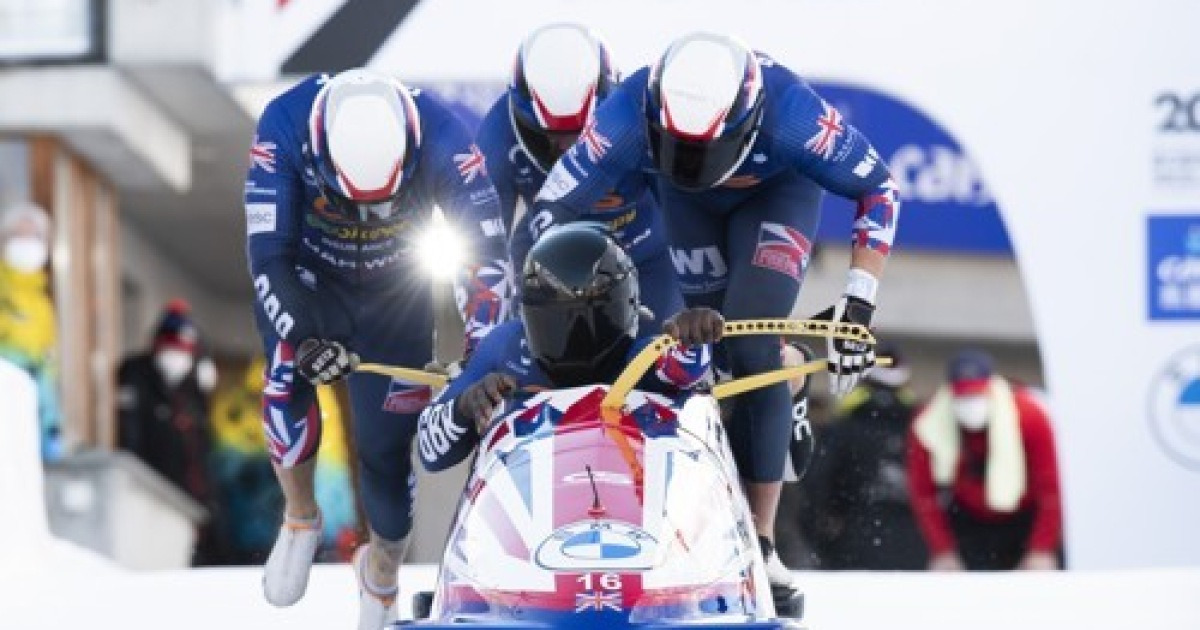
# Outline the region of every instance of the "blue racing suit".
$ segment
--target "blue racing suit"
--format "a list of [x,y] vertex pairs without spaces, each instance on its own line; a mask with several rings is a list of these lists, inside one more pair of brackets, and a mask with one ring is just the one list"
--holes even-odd
[[[701,192],[686,192],[657,175],[658,197],[669,233],[671,254],[687,305],[717,308],[728,320],[789,317],[811,256],[823,188],[859,202],[852,244],[887,254],[893,241],[899,209],[896,187],[885,165],[865,137],[846,122],[797,75],[765,55],[759,54],[764,84],[764,109],[759,131],[745,159],[724,183]],[[572,159],[561,159],[552,170],[531,211],[514,227],[512,241],[533,242],[548,226],[578,219],[617,182],[636,173],[655,173],[646,130],[645,95],[649,71],[645,67],[629,77],[597,109],[592,123],[569,153]],[[751,482],[774,482],[782,479],[790,432],[790,399],[783,383],[744,394],[736,400],[729,434],[740,472]],[[734,377],[780,368],[779,340],[760,336],[731,338],[722,343]]]
[[[504,316],[509,301],[505,245],[495,192],[486,174],[485,162],[462,123],[447,109],[424,94],[413,91],[423,138],[412,179],[401,185],[401,210],[386,218],[364,223],[346,219],[326,209],[307,155],[309,109],[327,76],[311,76],[270,102],[260,118],[245,186],[249,265],[257,295],[256,318],[268,361],[263,401],[264,426],[272,459],[282,467],[294,467],[315,455],[321,432],[321,415],[313,386],[297,373],[293,351],[304,339],[315,338],[340,341],[366,361],[421,368],[433,358],[434,319],[431,283],[415,256],[415,241],[437,204],[465,241],[469,260],[459,279],[470,347]],[[410,456],[417,417],[432,395],[427,387],[374,374],[356,373],[348,379],[364,506],[373,531],[390,541],[402,538],[410,530],[413,484]]]
[[[470,455],[480,438],[475,422],[459,412],[455,401],[468,387],[492,372],[507,374],[515,380],[518,388],[536,387],[551,388],[551,381],[528,351],[522,322],[513,319],[495,328],[469,359],[464,369],[421,415],[419,424],[418,451],[425,468],[433,473],[454,466]],[[639,389],[664,393],[676,393],[691,389],[703,381],[710,368],[711,352],[708,345],[691,347],[674,346],[660,357],[654,367],[639,383]],[[655,336],[642,336],[634,341],[627,355],[630,360],[654,340]]]
[[[638,270],[640,300],[654,315],[654,322],[643,322],[643,333],[657,333],[665,319],[683,309],[683,300],[669,255],[662,216],[654,199],[654,180],[642,172],[631,172],[615,181],[607,191],[577,218],[606,225],[613,238],[627,251]],[[512,226],[514,217],[524,214],[546,179],[546,173],[522,148],[513,130],[509,110],[509,95],[506,91],[495,103],[482,121],[477,133],[477,142],[487,160],[490,175],[499,196],[501,212],[506,226]],[[519,273],[529,248],[510,250],[511,259]]]

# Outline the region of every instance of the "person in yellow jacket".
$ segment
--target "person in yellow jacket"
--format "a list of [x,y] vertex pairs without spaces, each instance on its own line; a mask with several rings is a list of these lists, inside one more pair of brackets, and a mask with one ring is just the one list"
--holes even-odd
[[[219,390],[214,400],[212,414],[217,476],[227,502],[232,542],[241,563],[262,563],[273,544],[283,503],[281,493],[273,475],[262,426],[262,393],[265,363],[259,356],[249,364],[241,381]],[[322,415],[322,439],[317,458],[316,481],[317,498],[323,517],[324,539],[334,544],[322,554],[328,559],[346,559],[354,547],[357,524],[353,490],[350,477],[348,449],[342,423],[342,412],[332,388],[324,386],[317,389]]]
[[56,459],[62,451],[57,385],[57,368],[55,359],[56,329],[55,309],[49,295],[46,265],[49,257],[51,225],[47,212],[27,201],[9,207],[0,218],[0,237],[4,246],[0,262],[0,356],[28,371],[38,384],[42,454],[45,459]]

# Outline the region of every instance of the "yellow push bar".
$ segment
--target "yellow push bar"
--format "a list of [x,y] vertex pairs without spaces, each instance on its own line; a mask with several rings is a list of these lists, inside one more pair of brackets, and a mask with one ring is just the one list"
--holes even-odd
[[[863,342],[875,345],[876,341],[869,329],[863,325],[816,320],[761,319],[732,321],[724,324],[724,336],[772,335],[777,336],[806,336],[844,339]],[[659,335],[637,355],[616,379],[602,403],[605,408],[617,410],[622,407],[627,396],[663,352],[678,342],[666,335]],[[713,395],[718,399],[728,397],[826,369],[826,359],[818,359],[799,366],[781,369],[741,378],[718,385],[713,389]],[[880,359],[876,364],[882,366],[890,365],[890,359]]]
[[[716,385],[712,391],[712,395],[718,399],[728,398],[745,392],[819,372],[827,369],[827,360],[822,358],[810,361],[801,365],[774,370],[729,381]],[[888,357],[878,357],[875,365],[881,367],[889,367],[892,363],[892,359]]]
[[359,372],[366,372],[384,375],[440,389],[446,385],[449,379],[446,375],[430,372],[424,370],[373,363],[361,363],[355,369]]
[[[819,320],[762,319],[731,321],[724,324],[724,337],[757,335],[831,337],[875,344],[875,338],[865,326]],[[613,383],[602,404],[606,408],[618,410],[623,406],[626,397],[660,356],[678,342],[666,335],[660,335],[639,352]],[[826,359],[816,359],[799,366],[784,368],[733,380],[717,385],[712,392],[715,398],[721,399],[802,376],[810,375],[826,369]],[[436,388],[443,388],[449,380],[446,375],[418,369],[374,363],[362,363],[357,366],[356,371],[385,375]],[[885,366],[890,365],[890,358],[879,358],[876,365]]]

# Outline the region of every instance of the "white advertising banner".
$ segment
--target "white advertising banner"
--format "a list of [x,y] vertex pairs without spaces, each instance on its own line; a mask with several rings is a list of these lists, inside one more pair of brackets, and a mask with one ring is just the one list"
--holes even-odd
[[[1077,2],[1037,0],[967,3],[950,0],[739,0],[613,0],[591,3],[563,0],[429,0],[398,3],[390,32],[354,58],[413,81],[494,81],[507,75],[520,36],[540,23],[568,19],[588,23],[606,36],[618,62],[628,71],[653,60],[671,38],[692,29],[718,30],[737,34],[807,77],[865,86],[908,103],[947,129],[978,165],[1002,214],[1031,299],[1060,449],[1069,563],[1078,568],[1200,565],[1195,525],[1200,522],[1200,70],[1199,3],[1187,1],[1112,0],[1099,7]],[[282,69],[311,70],[313,41],[335,41],[365,3],[310,0],[243,0],[230,4],[218,73],[236,82],[278,80]]]

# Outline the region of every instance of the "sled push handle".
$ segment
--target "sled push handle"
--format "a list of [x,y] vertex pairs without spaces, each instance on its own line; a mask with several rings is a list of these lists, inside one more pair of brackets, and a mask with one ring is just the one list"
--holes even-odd
[[449,379],[447,375],[419,369],[373,363],[360,363],[354,371],[373,373],[424,385],[437,389],[443,388],[447,383]]
[[[758,319],[730,321],[724,324],[724,337],[757,335],[798,336],[845,339],[876,345],[876,339],[867,327],[862,325],[822,320]],[[614,382],[601,404],[605,409],[620,410],[628,394],[663,353],[678,343],[668,335],[660,335],[637,354]],[[740,378],[715,386],[711,394],[718,399],[727,398],[735,395],[827,369],[827,359],[818,358],[798,366],[783,368]],[[876,365],[887,366],[892,362],[889,358],[878,358]]]

